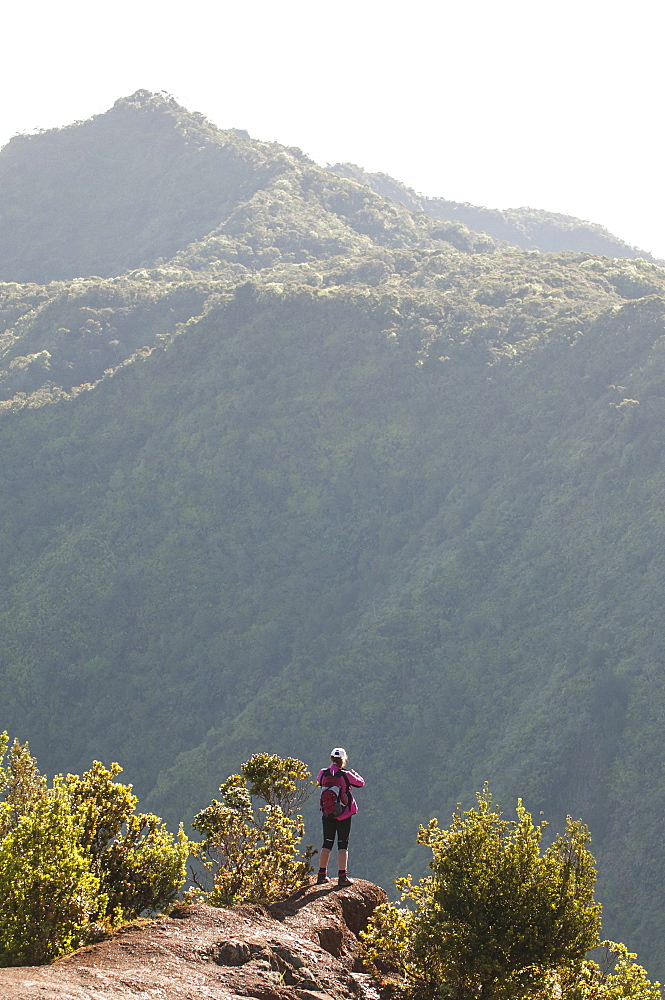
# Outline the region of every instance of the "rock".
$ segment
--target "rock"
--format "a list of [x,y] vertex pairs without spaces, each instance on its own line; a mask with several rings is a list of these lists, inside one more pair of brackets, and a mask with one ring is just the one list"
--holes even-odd
[[387,899],[385,892],[367,881],[355,880],[351,887],[341,890],[327,886],[306,886],[284,901],[267,907],[246,905],[224,910],[201,904],[176,907],[169,916],[128,925],[110,938],[83,949],[48,966],[0,969],[0,1000],[130,1000],[241,1000],[373,1000],[376,996],[368,978],[364,976],[357,934],[363,929],[376,906]]

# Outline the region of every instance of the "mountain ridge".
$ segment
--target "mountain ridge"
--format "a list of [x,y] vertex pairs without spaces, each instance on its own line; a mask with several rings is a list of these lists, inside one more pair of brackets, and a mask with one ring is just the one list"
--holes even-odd
[[366,185],[378,193],[417,212],[423,212],[435,219],[461,223],[472,230],[485,233],[502,244],[513,245],[525,250],[535,249],[541,252],[582,251],[604,256],[638,258],[654,262],[652,255],[619,239],[600,225],[571,216],[527,207],[498,210],[420,194],[386,174],[369,172],[352,163],[338,163],[327,168],[333,172]]
[[[401,238],[432,247],[442,239],[460,248],[492,249],[491,237],[530,250],[540,241],[546,251],[572,250],[653,259],[597,227],[569,217],[531,210],[502,212],[421,196],[385,175],[368,173],[352,165],[338,165],[324,171],[299,150],[251,139],[239,129],[219,130],[199,114],[187,112],[168,95],[140,91],[117,101],[111,110],[80,123],[30,136],[15,136],[0,152],[0,280],[19,282],[57,280],[95,275],[110,277],[132,269],[155,266],[175,255],[180,263],[200,270],[206,258],[196,254],[196,243],[217,235],[217,257],[230,254],[229,265],[239,261],[233,238],[255,228],[242,206],[260,194],[279,229],[274,213],[289,207],[289,186],[304,185],[295,210],[281,223],[290,229],[276,246],[302,258],[309,242],[314,257],[329,256],[337,238],[341,253],[352,249],[354,233],[362,239],[355,249],[368,250],[361,237],[395,242],[386,225],[388,203]],[[317,215],[306,218],[313,182],[327,212],[325,228],[336,218],[327,245],[314,235]],[[342,186],[335,179],[350,181],[376,193],[381,203]],[[239,257],[255,267],[257,246],[250,243]],[[75,251],[72,260],[62,258],[64,245]],[[91,234],[101,229],[105,236],[100,245]],[[268,252],[264,263],[274,267],[275,261]],[[490,235],[471,237],[473,228]],[[184,246],[194,246],[183,258]],[[272,194],[264,189],[272,181]]]
[[[278,250],[300,258],[308,232],[299,216],[307,214],[308,190],[318,179],[324,219],[339,219],[347,241],[360,238],[359,249],[369,249],[369,241],[435,244],[427,224],[360,185],[350,184],[318,167],[300,151],[247,138],[238,130],[222,130],[163,95],[139,91],[131,97],[119,100],[110,111],[68,128],[11,140],[0,153],[0,278],[6,281],[41,282],[91,276],[112,277],[133,269],[156,266],[224,226],[230,228],[231,246],[216,245],[217,253],[231,252],[231,264],[238,256],[233,237],[255,233],[254,241],[243,247],[251,265],[260,246],[269,251],[263,266],[273,266],[280,254],[271,253],[270,231],[276,230]],[[309,234],[318,255],[327,255],[325,243],[312,236],[310,220]],[[252,201],[259,197],[259,217],[252,223]],[[273,216],[282,206],[288,212],[284,221]],[[291,193],[296,197],[296,214],[289,213]],[[466,237],[489,247],[488,237]],[[341,251],[354,249],[342,241]]]
[[[250,752],[265,750],[317,762],[340,742],[368,781],[352,847],[354,862],[379,883],[427,864],[414,844],[417,824],[472,799],[487,778],[506,809],[518,795],[557,826],[568,811],[583,816],[595,833],[609,936],[628,940],[652,968],[661,960],[665,886],[659,868],[658,811],[665,803],[659,768],[664,584],[661,508],[664,406],[665,270],[650,260],[510,248],[455,221],[433,219],[313,164],[303,153],[217,129],[163,96],[140,92],[84,125],[11,143],[0,153],[0,177],[11,167],[20,178],[0,187],[4,283],[0,285],[0,539],[5,561],[0,587],[0,659],[5,729],[27,741],[49,772],[82,769],[94,757],[119,760],[149,806],[172,820],[190,820]],[[34,183],[36,212],[13,229]],[[77,205],[77,239],[62,243],[74,223],[66,208]],[[392,816],[391,843],[384,844],[386,811]],[[109,274],[89,273],[95,259]]]

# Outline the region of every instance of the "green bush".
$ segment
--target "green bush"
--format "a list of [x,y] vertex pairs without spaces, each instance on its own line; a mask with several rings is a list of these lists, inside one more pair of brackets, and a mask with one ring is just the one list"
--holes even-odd
[[586,952],[599,942],[600,907],[594,900],[595,870],[593,857],[588,849],[589,832],[581,823],[567,819],[566,830],[541,854],[540,849],[544,823],[534,827],[531,816],[518,800],[516,820],[506,820],[496,807],[486,785],[475,809],[454,814],[450,830],[440,830],[436,819],[420,829],[419,842],[432,848],[431,875],[414,885],[409,878],[398,881],[404,897],[416,905],[408,912],[388,904],[378,909],[364,938],[368,958],[378,972],[392,971],[401,977],[407,990],[428,997],[505,999],[549,990],[553,974],[570,982],[580,973]]
[[605,940],[602,944],[604,951],[599,962],[585,961],[579,975],[574,982],[565,984],[562,993],[563,1000],[661,1000],[660,983],[650,982],[645,969],[634,961],[636,954],[629,952],[624,944]]
[[100,880],[92,872],[89,860],[80,846],[80,822],[72,812],[68,798],[62,787],[47,790],[18,821],[16,825],[0,842],[0,965],[34,965],[43,963],[77,946],[85,939],[87,927],[106,900],[100,892]]
[[84,943],[100,926],[109,929],[144,912],[157,910],[173,900],[184,880],[189,844],[181,829],[175,840],[155,815],[134,813],[137,802],[130,786],[114,782],[121,766],[112,763],[110,770],[97,761],[85,775],[56,776],[50,786],[26,746],[15,741],[10,748],[7,733],[0,735],[0,965],[41,964]]
[[147,911],[155,911],[173,902],[184,880],[190,845],[181,828],[175,840],[158,817],[150,813],[134,813],[138,801],[130,785],[119,784],[114,778],[123,770],[116,762],[109,769],[96,760],[84,776],[67,775],[65,782],[72,806],[80,818],[82,826],[81,842],[107,899],[105,916],[115,921],[131,919]]
[[542,854],[540,849],[545,822],[536,826],[518,799],[515,820],[506,820],[493,802],[486,784],[474,810],[454,813],[450,830],[441,830],[436,819],[420,829],[418,841],[432,848],[431,875],[415,884],[408,878],[396,882],[409,906],[379,905],[361,939],[369,965],[379,980],[392,982],[394,991],[425,998],[448,998],[452,1000],[546,1000],[660,1000],[660,990],[623,944],[603,941],[604,953],[598,963],[584,956],[599,944],[601,906],[594,901],[595,861],[588,847],[591,838],[585,825],[568,817],[565,830]]
[[[310,858],[313,852],[309,846],[302,854],[299,846],[305,831],[302,816],[296,812],[310,794],[309,771],[300,760],[262,753],[254,755],[242,765],[241,774],[231,775],[220,787],[221,801],[215,800],[195,817],[193,827],[205,836],[198,846],[197,856],[212,877],[212,887],[199,885],[206,893],[206,901],[213,905],[227,906],[246,901],[263,902],[284,898],[297,888],[311,872]],[[251,797],[264,801],[265,805],[255,808]]]

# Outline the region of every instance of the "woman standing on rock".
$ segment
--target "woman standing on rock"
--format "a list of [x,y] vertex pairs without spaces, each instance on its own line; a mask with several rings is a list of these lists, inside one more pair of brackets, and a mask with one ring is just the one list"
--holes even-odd
[[359,810],[350,787],[364,787],[365,780],[353,770],[347,767],[347,754],[344,748],[338,747],[331,751],[331,766],[320,770],[317,779],[317,784],[322,787],[321,800],[321,808],[323,823],[323,844],[320,854],[320,866],[317,879],[317,884],[327,883],[327,865],[334,842],[337,836],[338,870],[338,887],[344,887],[353,884],[347,875],[348,853],[348,845],[352,816]]

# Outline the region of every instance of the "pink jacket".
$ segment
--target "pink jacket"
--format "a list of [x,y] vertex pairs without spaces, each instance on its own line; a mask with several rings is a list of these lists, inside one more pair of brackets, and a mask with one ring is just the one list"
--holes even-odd
[[[339,768],[336,764],[332,764],[327,768],[323,768],[319,771],[316,784],[320,785],[322,776],[325,770],[329,770],[332,776],[341,771],[346,780],[350,786],[357,787],[363,787],[366,781],[353,770],[349,768],[345,769]],[[353,815],[358,812],[358,806],[349,787],[350,804],[336,819],[343,820]]]

